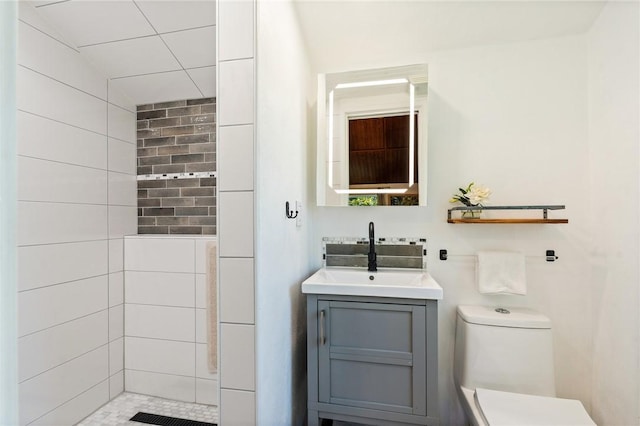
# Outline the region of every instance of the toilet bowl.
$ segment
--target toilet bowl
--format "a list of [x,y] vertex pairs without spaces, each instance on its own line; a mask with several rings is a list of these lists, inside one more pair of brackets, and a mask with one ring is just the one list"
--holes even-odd
[[475,426],[542,426],[595,425],[580,401],[555,397],[551,322],[547,317],[532,310],[521,308],[497,309],[481,306],[458,306],[457,313],[454,364],[454,380],[461,404],[471,424]]

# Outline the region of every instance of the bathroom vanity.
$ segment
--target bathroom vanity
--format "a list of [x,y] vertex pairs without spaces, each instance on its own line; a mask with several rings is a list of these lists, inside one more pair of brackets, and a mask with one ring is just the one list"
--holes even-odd
[[388,271],[368,272],[363,269],[335,268],[323,268],[303,283],[303,292],[307,294],[308,357],[308,409],[309,425],[318,425],[324,419],[345,421],[375,425],[400,424],[434,425],[438,423],[437,372],[437,299],[442,299],[442,289],[425,271]]

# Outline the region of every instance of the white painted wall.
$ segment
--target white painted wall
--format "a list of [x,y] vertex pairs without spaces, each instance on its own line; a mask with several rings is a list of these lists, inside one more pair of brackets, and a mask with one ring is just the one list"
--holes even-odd
[[56,39],[56,34],[42,21],[30,5],[20,1],[17,98],[18,158],[18,328],[20,424],[74,424],[123,390],[122,348],[123,308],[123,235],[136,232],[135,152],[135,106],[108,87],[107,80],[81,59],[78,53]]
[[[291,1],[257,3],[257,171],[256,274],[257,371],[256,384],[257,412],[256,425],[301,425],[306,415],[306,341],[305,299],[300,290],[300,284],[311,272],[311,262],[307,255],[313,222],[309,195],[315,192],[308,182],[309,173],[314,171],[313,154],[315,145],[306,143],[313,128],[315,88]],[[296,227],[296,221],[285,218],[285,201],[295,206],[295,200],[302,201],[301,219],[302,227]]]
[[207,303],[207,243],[216,238],[187,236],[137,236],[125,236],[125,281],[124,304],[126,321],[124,327],[124,347],[125,391],[196,403],[218,405],[218,374],[208,372]]
[[640,169],[639,165],[640,117],[640,8],[638,2],[609,2],[587,35],[588,48],[589,140],[590,191],[592,195],[591,212],[592,248],[590,254],[590,281],[593,304],[591,315],[593,331],[592,414],[596,423],[609,425],[638,424],[640,414],[639,407],[639,301],[640,293],[639,252],[640,216],[638,204]]
[[[324,236],[366,236],[368,221],[375,221],[377,236],[401,236],[424,237],[428,239],[428,269],[444,289],[444,299],[439,305],[440,420],[444,424],[463,424],[463,417],[453,385],[452,368],[455,319],[455,307],[460,304],[477,304],[531,307],[549,316],[554,326],[556,381],[559,396],[580,399],[589,410],[591,403],[591,345],[592,325],[585,313],[591,310],[591,294],[589,290],[590,194],[585,182],[589,182],[587,132],[587,60],[584,36],[446,51],[424,55],[424,62],[429,63],[428,126],[428,207],[402,207],[316,208],[313,235],[313,265],[321,266],[320,240]],[[570,218],[569,225],[454,225],[445,223],[449,197],[460,187],[473,181],[487,185],[493,190],[492,204],[566,204],[568,209],[551,215]],[[438,260],[438,249],[447,249],[450,254],[468,255],[484,249],[521,250],[531,257],[527,261],[528,296],[511,296],[482,296],[477,292],[474,279],[474,262],[471,258],[451,256],[447,262]],[[547,249],[555,249],[560,259],[553,264],[541,259]]]

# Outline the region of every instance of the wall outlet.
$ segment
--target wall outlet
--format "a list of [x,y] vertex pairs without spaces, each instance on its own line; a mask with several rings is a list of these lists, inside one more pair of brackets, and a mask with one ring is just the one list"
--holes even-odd
[[295,203],[295,209],[298,213],[296,219],[296,227],[301,227],[302,225],[302,204],[301,202],[296,200]]

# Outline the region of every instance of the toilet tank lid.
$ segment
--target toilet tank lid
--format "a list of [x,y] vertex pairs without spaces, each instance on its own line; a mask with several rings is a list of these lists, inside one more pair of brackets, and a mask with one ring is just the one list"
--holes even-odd
[[520,328],[527,328],[550,329],[551,325],[550,319],[544,315],[532,310],[525,308],[507,308],[483,306],[459,305],[457,309],[458,314],[465,322],[474,324],[496,326]]

